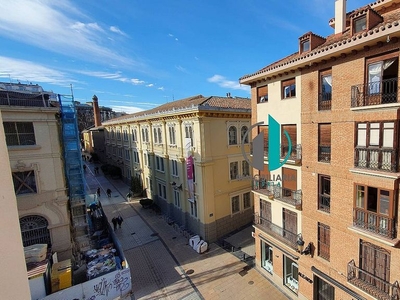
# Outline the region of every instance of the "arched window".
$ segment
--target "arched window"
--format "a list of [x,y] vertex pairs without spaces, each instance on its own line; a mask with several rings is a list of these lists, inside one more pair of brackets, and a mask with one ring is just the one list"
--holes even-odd
[[23,243],[24,248],[25,247],[36,244],[46,244],[51,245],[50,233],[48,229],[48,221],[43,217],[35,215],[30,215],[32,216],[27,216],[20,218],[20,225]]
[[248,134],[245,139],[244,141],[243,139],[245,135],[248,130],[248,127],[246,126],[242,126],[241,131],[241,142],[245,143],[244,144],[248,143]]
[[158,141],[161,145],[162,143],[162,135],[161,128],[158,128],[157,133],[158,131]]
[[235,126],[231,126],[230,125],[228,134],[229,136],[229,145],[236,145],[237,143],[237,128]]

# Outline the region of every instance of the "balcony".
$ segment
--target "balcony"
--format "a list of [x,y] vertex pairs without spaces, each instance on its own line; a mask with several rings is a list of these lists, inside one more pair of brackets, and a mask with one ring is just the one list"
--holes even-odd
[[372,212],[357,208],[353,208],[353,226],[376,234],[385,238],[394,239],[396,235],[395,228],[395,224],[394,219],[389,217]]
[[400,300],[400,289],[398,281],[393,284],[383,280],[378,277],[371,274],[356,266],[354,260],[352,260],[348,263],[347,270],[347,278],[348,282],[372,296],[378,299],[383,300]]
[[[296,162],[297,163],[301,161],[302,156],[301,149],[302,151],[301,144],[295,144],[297,145],[292,145],[292,147],[291,152],[289,156],[289,160],[292,160]],[[287,144],[286,144],[282,144],[281,147],[281,159],[287,158],[286,157],[288,153],[289,147]]]
[[361,107],[377,105],[395,103],[399,102],[398,92],[399,88],[399,78],[392,78],[385,80],[352,86],[351,89],[351,107]]
[[37,107],[52,107],[51,101],[49,99],[49,94],[41,93],[27,93],[11,91],[0,91],[0,106],[14,106]]
[[267,178],[260,178],[257,176],[255,176],[252,181],[252,185],[253,191],[256,191],[266,196],[271,200],[275,199],[294,206],[299,210],[301,210],[302,202],[302,190],[293,190],[281,187],[275,184],[271,181],[267,181]]
[[329,93],[325,92],[323,93],[319,93],[318,98],[318,109],[319,111],[324,110],[331,110],[331,107],[332,93]]
[[355,167],[381,171],[396,172],[398,171],[398,165],[397,161],[398,153],[397,149],[385,148],[358,147],[355,148]]
[[298,234],[296,233],[291,232],[283,228],[272,223],[273,222],[262,217],[258,214],[254,214],[254,224],[259,226],[260,228],[271,236],[275,238],[293,249],[297,251],[297,246]]

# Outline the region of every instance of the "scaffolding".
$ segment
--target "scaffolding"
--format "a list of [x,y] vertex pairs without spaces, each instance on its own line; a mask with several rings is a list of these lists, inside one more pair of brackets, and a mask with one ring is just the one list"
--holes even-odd
[[60,106],[62,130],[62,136],[64,155],[64,164],[67,183],[71,215],[71,224],[75,246],[75,254],[84,252],[91,248],[90,242],[89,225],[87,217],[86,193],[85,189],[86,185],[81,152],[79,132],[77,122],[77,115],[73,96],[58,95],[58,98]]

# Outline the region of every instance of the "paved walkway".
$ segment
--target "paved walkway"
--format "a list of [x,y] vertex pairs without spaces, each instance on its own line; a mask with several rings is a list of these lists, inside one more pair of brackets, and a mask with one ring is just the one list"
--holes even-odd
[[[91,193],[95,193],[96,189],[100,186],[102,190],[100,198],[103,208],[109,220],[114,216],[121,215],[124,220],[122,228],[116,230],[116,234],[120,241],[128,263],[131,269],[133,294],[132,299],[166,299],[171,300],[180,299],[184,300],[211,299],[272,299],[277,300],[290,299],[281,292],[257,271],[235,256],[215,244],[210,244],[207,253],[199,254],[188,245],[188,239],[167,223],[162,216],[149,209],[143,209],[139,203],[139,199],[133,199],[129,202],[124,198],[130,188],[120,180],[107,179],[102,173],[94,175],[94,164],[86,163],[88,167],[86,173],[87,185]],[[112,191],[112,197],[108,198],[105,192],[109,187]],[[240,238],[239,234],[231,237],[231,241]],[[253,251],[250,245],[249,251]]]

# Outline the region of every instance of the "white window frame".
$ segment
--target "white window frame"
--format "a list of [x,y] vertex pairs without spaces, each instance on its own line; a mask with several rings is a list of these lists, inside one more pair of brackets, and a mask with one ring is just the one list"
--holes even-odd
[[273,274],[273,248],[268,244],[263,241],[261,241],[262,248],[261,259],[261,265],[268,273]]
[[190,215],[195,218],[196,218],[198,217],[198,213],[197,200],[195,196],[194,199],[193,198],[191,202],[190,200]]
[[178,190],[174,190],[173,192],[174,196],[174,205],[179,208],[181,207],[180,198],[180,192]]
[[178,168],[178,161],[176,160],[171,160],[171,171],[172,169],[171,175],[174,177],[179,177]]
[[164,158],[159,156],[156,156],[156,170],[160,172],[165,172],[164,162]]
[[[234,195],[236,196],[231,196],[230,202],[231,204],[231,215],[234,215],[240,213],[241,209],[240,199],[240,195]],[[234,212],[234,201],[236,202],[237,200],[237,211],[235,210]]]
[[[228,145],[230,146],[239,144],[238,143],[238,131],[236,126],[234,125],[230,125],[228,129]],[[233,133],[231,133],[231,129],[233,129]]]

